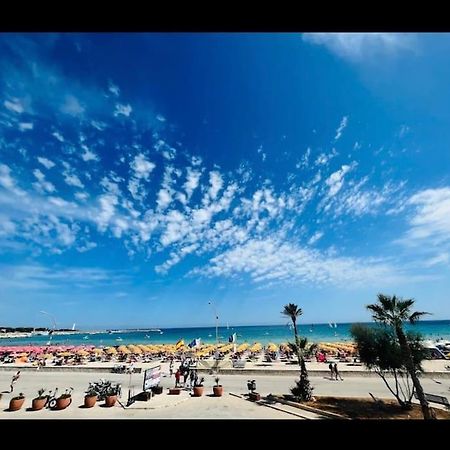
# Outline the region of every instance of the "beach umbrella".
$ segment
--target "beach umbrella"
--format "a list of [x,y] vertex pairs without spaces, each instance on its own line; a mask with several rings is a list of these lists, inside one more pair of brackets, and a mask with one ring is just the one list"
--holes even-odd
[[113,347],[107,347],[105,350],[106,353],[110,355],[115,354],[117,354],[117,350]]

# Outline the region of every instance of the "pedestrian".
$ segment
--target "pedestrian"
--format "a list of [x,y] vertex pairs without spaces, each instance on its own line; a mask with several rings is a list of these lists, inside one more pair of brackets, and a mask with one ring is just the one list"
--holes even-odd
[[187,380],[189,375],[189,368],[185,367],[184,369],[183,378],[183,387],[187,386],[186,385]]
[[16,373],[12,378],[12,380],[10,386],[10,391],[12,394],[14,387],[14,385],[20,377],[20,370],[16,372]]
[[329,368],[330,372],[331,380],[333,380],[334,374],[334,370],[333,365],[330,361]]
[[173,358],[170,362],[169,368],[170,378],[173,374]]
[[342,382],[343,380],[343,379],[340,374],[337,367],[337,363],[334,364],[334,368],[335,378],[337,382],[338,378],[339,377]]
[[191,389],[194,385],[195,377],[196,373],[195,375],[195,370],[191,370],[189,378],[190,383],[190,387]]
[[180,369],[177,369],[176,373],[175,374],[175,387],[179,387],[181,375],[181,373]]

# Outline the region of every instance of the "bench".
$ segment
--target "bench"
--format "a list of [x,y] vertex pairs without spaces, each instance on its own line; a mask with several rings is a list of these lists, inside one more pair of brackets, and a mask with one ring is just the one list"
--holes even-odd
[[[447,398],[443,396],[433,394],[429,394],[425,393],[425,399],[430,402],[436,403],[444,405],[448,408],[450,408],[450,404]],[[415,391],[414,396],[417,400],[418,398],[417,393]]]

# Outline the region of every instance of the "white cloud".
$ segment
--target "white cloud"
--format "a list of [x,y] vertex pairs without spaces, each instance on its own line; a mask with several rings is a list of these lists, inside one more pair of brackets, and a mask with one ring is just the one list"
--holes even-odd
[[120,95],[120,91],[119,87],[111,82],[110,81],[108,88],[109,92],[111,92],[114,96],[118,97]]
[[114,116],[125,115],[123,116],[129,117],[132,111],[132,107],[128,104],[126,105],[120,104],[116,104],[114,114]]
[[64,138],[61,133],[60,133],[56,131],[52,133],[52,134],[58,141],[63,142],[65,141]]
[[323,237],[324,233],[319,231],[318,231],[314,233],[308,241],[309,246],[310,245],[312,245],[316,242]]
[[187,197],[189,200],[192,195],[193,191],[198,187],[200,178],[201,176],[201,172],[196,170],[194,170],[190,167],[187,167],[187,174],[186,181],[183,186],[186,191]]
[[411,34],[397,33],[303,33],[303,41],[313,44],[323,45],[337,55],[352,62],[365,61],[371,61],[374,56],[381,56],[394,55],[402,51],[409,51],[414,50],[416,42],[415,36]]
[[21,122],[17,125],[19,126],[19,130],[23,132],[26,131],[32,130],[34,128],[34,124],[31,122]]
[[99,121],[92,120],[91,123],[91,125],[95,128],[100,131],[103,131],[107,126],[107,124],[103,122]]
[[325,184],[330,188],[328,192],[327,197],[332,197],[336,195],[341,189],[344,183],[344,178],[346,173],[347,173],[355,167],[358,163],[354,162],[350,165],[342,165],[341,169],[331,174],[328,179],[325,180]]
[[211,173],[210,171],[210,187],[208,191],[208,193],[211,199],[216,199],[218,192],[222,189],[223,185],[223,181],[222,177],[220,173],[216,171],[212,171]]
[[11,111],[19,114],[23,113],[25,109],[24,106],[20,100],[16,98],[12,98],[14,99],[4,101],[4,105],[7,109]]
[[410,228],[407,232],[403,242],[410,245],[423,245],[424,241],[434,245],[450,244],[450,187],[434,189],[428,189],[418,192],[409,199],[408,204],[414,208],[413,214],[409,221]]
[[172,202],[172,195],[170,190],[166,189],[160,189],[158,193],[157,202],[158,208],[162,210],[166,209],[168,205]]
[[335,141],[339,140],[341,136],[343,131],[346,127],[348,123],[348,116],[344,116],[341,121],[339,126],[337,130],[336,129]]
[[97,247],[97,244],[94,242],[86,242],[85,244],[78,247],[76,249],[78,252],[83,253],[88,251],[92,249]]
[[99,158],[97,154],[93,152],[85,146],[83,146],[84,150],[85,150],[83,154],[81,156],[84,162],[92,161],[99,161]]
[[70,173],[65,171],[63,174],[64,176],[64,180],[68,185],[81,188],[84,188],[84,185],[76,174]]
[[37,265],[24,264],[22,265],[2,265],[0,272],[0,284],[6,288],[14,288],[26,290],[51,289],[60,290],[62,286],[67,287],[97,287],[101,285],[109,285],[113,280],[122,283],[127,281],[127,277],[123,274],[98,268],[88,268],[82,267],[66,268]]
[[7,166],[3,164],[0,164],[0,185],[4,187],[6,189],[11,190],[15,188],[15,181],[11,176],[11,169]]
[[429,268],[440,264],[447,265],[449,264],[450,260],[450,254],[448,253],[440,253],[435,256],[431,258],[430,258],[424,262],[424,266]]
[[140,178],[147,180],[150,174],[156,166],[155,164],[147,159],[144,154],[137,154],[131,164],[131,167],[134,172],[134,176],[139,179]]
[[281,282],[291,284],[313,283],[318,284],[331,284],[343,286],[368,285],[378,286],[380,278],[385,283],[394,283],[407,278],[388,263],[368,258],[362,260],[355,258],[333,257],[312,249],[303,248],[292,242],[286,242],[276,238],[268,238],[264,239],[251,239],[244,244],[228,250],[212,258],[204,268],[191,270],[190,275],[204,275],[210,277],[226,277],[249,276],[253,282],[258,283]]
[[79,101],[75,96],[71,95],[66,95],[65,98],[64,102],[60,108],[63,113],[68,114],[74,116],[79,116],[83,114],[85,110],[85,108],[81,105]]
[[74,197],[81,201],[83,201],[89,198],[89,194],[85,192],[76,192]]
[[43,192],[45,191],[51,193],[55,191],[55,186],[50,182],[46,181],[45,176],[39,169],[34,169],[33,174],[36,178],[38,180],[35,184],[34,182],[33,184],[38,191]]

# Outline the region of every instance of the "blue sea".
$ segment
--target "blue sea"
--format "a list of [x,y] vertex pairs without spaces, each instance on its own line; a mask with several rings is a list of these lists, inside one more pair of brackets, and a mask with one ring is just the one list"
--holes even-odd
[[[186,345],[194,339],[200,338],[203,343],[216,343],[216,327],[204,327],[202,328],[163,328],[159,331],[143,331],[115,330],[111,333],[106,332],[83,332],[67,335],[43,336],[37,335],[25,338],[0,339],[0,346],[21,345],[46,345],[50,341],[52,345],[81,345],[112,346],[125,344],[152,344],[175,343],[182,338]],[[264,345],[270,342],[278,343],[292,341],[293,331],[288,325],[266,325],[262,326],[254,326],[218,327],[219,342],[227,342],[232,334],[236,333],[238,344],[246,342],[250,344],[258,341]],[[335,324],[314,324],[310,325],[298,324],[300,336],[306,336],[310,342],[343,342],[352,340],[349,331],[352,323],[339,323]],[[406,324],[405,328],[421,333],[425,339],[436,339],[441,338],[450,340],[450,320],[443,320],[439,321],[422,321],[415,325]],[[375,326],[371,322],[368,326]]]

